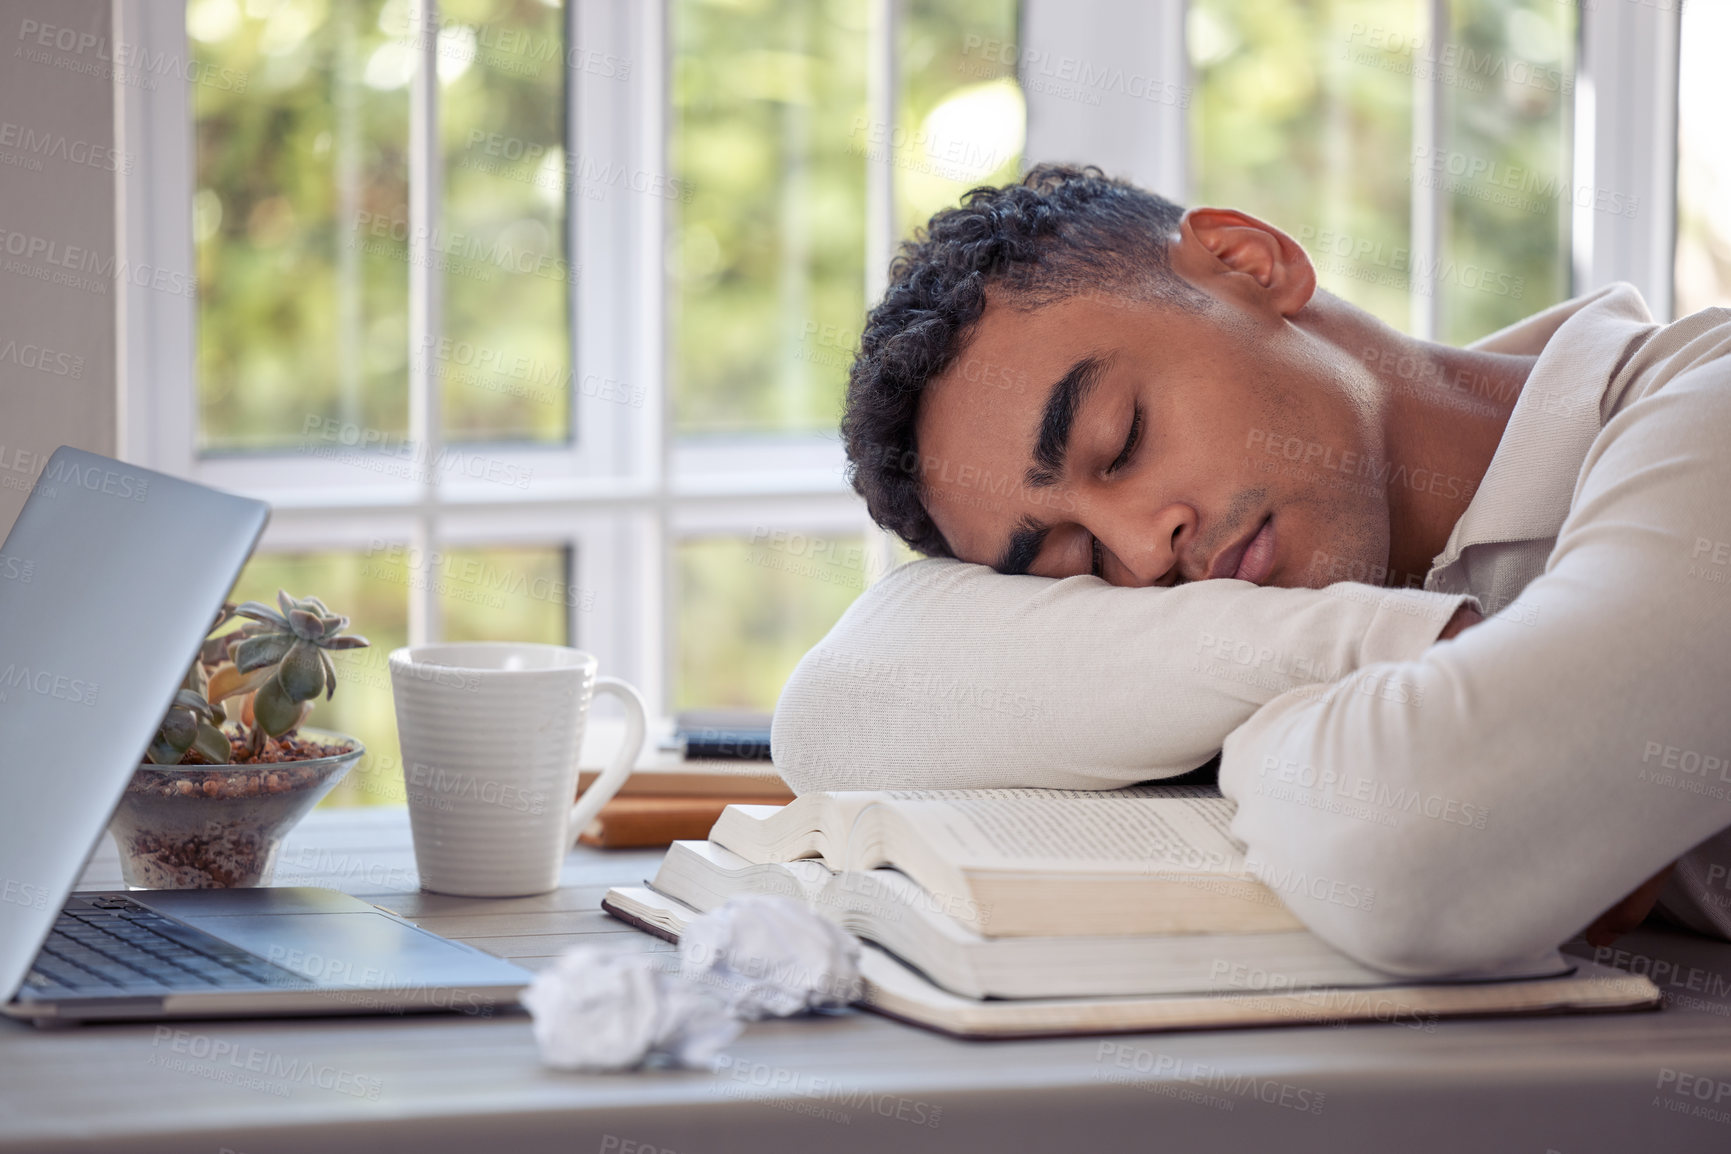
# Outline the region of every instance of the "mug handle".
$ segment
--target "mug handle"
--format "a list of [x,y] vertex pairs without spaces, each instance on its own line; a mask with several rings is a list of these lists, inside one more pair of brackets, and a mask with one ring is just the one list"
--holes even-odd
[[615,677],[599,676],[592,687],[595,694],[609,693],[620,698],[625,706],[627,725],[624,741],[613,760],[582,795],[570,811],[567,848],[574,846],[579,836],[594,820],[603,806],[617,793],[633,770],[643,746],[647,729],[647,708],[638,691],[628,683]]

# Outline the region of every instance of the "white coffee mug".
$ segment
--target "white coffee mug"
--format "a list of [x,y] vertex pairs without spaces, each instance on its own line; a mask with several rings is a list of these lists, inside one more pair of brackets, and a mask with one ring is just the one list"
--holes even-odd
[[[416,858],[422,889],[465,896],[519,896],[556,889],[563,859],[575,840],[630,776],[645,740],[646,710],[640,694],[624,680],[597,676],[597,658],[578,649],[546,644],[475,642],[404,647],[391,653],[389,663]],[[586,718],[594,692],[613,693],[623,701],[627,716],[625,740],[611,763],[573,806]]]

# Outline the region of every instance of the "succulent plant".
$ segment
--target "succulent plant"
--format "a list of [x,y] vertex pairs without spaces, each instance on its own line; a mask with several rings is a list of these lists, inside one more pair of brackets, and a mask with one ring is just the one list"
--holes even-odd
[[[229,762],[230,742],[218,726],[223,716],[201,693],[183,683],[177,693],[146,753],[147,760],[157,765],[172,765],[180,763],[190,749],[196,749],[205,761],[217,764]],[[187,681],[194,679],[190,672]]]
[[316,596],[298,601],[279,589],[277,610],[255,601],[225,606],[212,627],[213,631],[234,616],[249,619],[239,629],[207,638],[146,754],[155,764],[178,764],[189,749],[196,748],[202,758],[215,764],[229,761],[229,742],[219,725],[230,718],[228,703],[240,697],[239,717],[251,753],[261,752],[269,738],[282,736],[301,726],[321,691],[329,699],[336,686],[336,671],[328,652],[368,646],[366,638],[342,633],[350,619],[331,612]]
[[228,659],[211,673],[208,697],[219,704],[239,695],[252,695],[243,706],[242,719],[248,726],[249,747],[255,752],[263,748],[266,737],[279,737],[301,725],[321,691],[329,699],[336,686],[336,671],[328,652],[368,646],[365,637],[343,634],[350,618],[332,613],[316,596],[298,601],[279,589],[278,610],[251,600],[236,607],[233,615],[249,619],[248,623],[225,637],[224,655]]
[[[175,765],[181,762],[189,750],[196,749],[204,760],[219,764],[229,762],[230,743],[219,727],[224,716],[219,706],[213,706],[207,697],[209,672],[205,659],[211,643],[207,641],[190,668],[146,751],[147,761],[160,765]],[[234,616],[234,606],[224,604],[211,627],[212,632]]]

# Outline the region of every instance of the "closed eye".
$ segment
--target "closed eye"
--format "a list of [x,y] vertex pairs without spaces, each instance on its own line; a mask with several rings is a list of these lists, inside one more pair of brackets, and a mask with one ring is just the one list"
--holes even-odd
[[[1105,469],[1105,474],[1111,476],[1125,465],[1133,454],[1139,442],[1143,421],[1142,408],[1138,405],[1133,408],[1132,422],[1124,445],[1120,453]],[[1100,540],[1096,537],[1091,539],[1090,548],[1090,572],[1097,577],[1102,576],[1102,548]]]
[[1115,472],[1128,462],[1138,444],[1143,425],[1143,413],[1139,405],[1133,409],[1133,419],[1124,445],[1120,453],[1107,467],[1105,472],[1109,475]]

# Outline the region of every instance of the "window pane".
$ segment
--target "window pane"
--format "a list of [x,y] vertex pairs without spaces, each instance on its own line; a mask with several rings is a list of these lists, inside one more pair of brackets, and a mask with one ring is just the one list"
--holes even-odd
[[669,202],[672,350],[670,369],[675,426],[683,432],[832,430],[846,377],[846,356],[819,347],[824,333],[845,347],[838,334],[857,332],[863,310],[865,59],[868,0],[766,0],[748,5],[712,0],[671,0],[670,156],[681,196]]
[[569,584],[568,551],[555,547],[492,547],[443,550],[433,565],[420,567],[435,582],[441,606],[443,639],[451,641],[522,641],[564,645],[568,642],[567,615],[594,608],[584,591]]
[[1692,3],[1682,10],[1679,110],[1677,240],[1675,280],[1675,313],[1679,318],[1706,307],[1731,305],[1731,134],[1725,127],[1725,110],[1731,107],[1731,71],[1724,66],[1724,47],[1731,42],[1731,4]]
[[[1428,36],[1429,5],[1421,0],[1256,0],[1194,0],[1187,33],[1198,84],[1192,115],[1197,202],[1243,207],[1290,232],[1311,253],[1322,286],[1403,330],[1411,330],[1413,294],[1438,298],[1438,339],[1468,341],[1567,296],[1575,20],[1573,7],[1544,0],[1449,0],[1449,39],[1439,44]],[[1442,240],[1436,257],[1415,252],[1411,214],[1414,179],[1436,190]],[[1414,139],[1415,84],[1435,88],[1441,108],[1439,140]]]
[[312,726],[352,734],[364,743],[367,753],[321,805],[343,806],[403,803],[404,792],[388,666],[389,652],[407,643],[407,572],[403,550],[371,550],[365,553],[256,554],[246,567],[230,595],[231,601],[255,600],[274,606],[279,588],[297,598],[317,596],[333,611],[351,618],[349,631],[369,638],[370,648],[331,653],[337,673],[337,687],[330,700],[320,699],[308,721]]
[[1418,277],[1421,286],[1441,296],[1439,339],[1459,344],[1471,341],[1570,296],[1571,211],[1624,211],[1629,190],[1573,189],[1571,133],[1575,70],[1576,15],[1574,6],[1543,0],[1450,0],[1453,43],[1436,56],[1445,110],[1444,137],[1432,157],[1415,159],[1414,176],[1433,181],[1445,204],[1443,257],[1431,277]]
[[936,210],[957,203],[964,192],[983,184],[1002,184],[1019,178],[1027,115],[1014,64],[1018,9],[1017,0],[908,0],[901,30],[900,63],[903,86],[897,134],[888,142],[897,184],[898,235],[905,236],[924,224]]
[[569,426],[569,353],[567,308],[573,277],[565,258],[564,41],[558,0],[440,0],[439,60],[441,133],[445,158],[444,233],[437,246],[453,258],[443,264],[444,337],[414,355],[427,357],[443,379],[444,422],[449,440],[565,440]]
[[748,538],[710,538],[685,541],[677,547],[677,607],[680,644],[674,697],[676,709],[726,707],[772,710],[786,679],[805,652],[816,644],[873,577],[864,540],[858,536],[830,536],[762,526]]
[[[1195,0],[1188,13],[1188,45],[1195,73],[1195,94],[1191,109],[1194,203],[1242,208],[1287,231],[1312,254],[1321,286],[1404,330],[1409,314],[1406,267],[1397,267],[1410,252],[1407,165],[1412,139],[1411,60],[1388,56],[1379,46],[1390,38],[1411,44],[1422,6],[1410,0],[1300,4],[1290,0]],[[1362,29],[1375,29],[1374,42]]]
[[191,0],[186,9],[189,40],[201,73],[241,78],[233,85],[192,85],[196,141],[194,223],[198,282],[198,360],[201,448],[217,451],[292,446],[323,420],[400,437],[406,425],[407,275],[401,236],[405,236],[408,48],[380,27],[391,4],[368,0],[288,0],[266,5],[223,0]]

